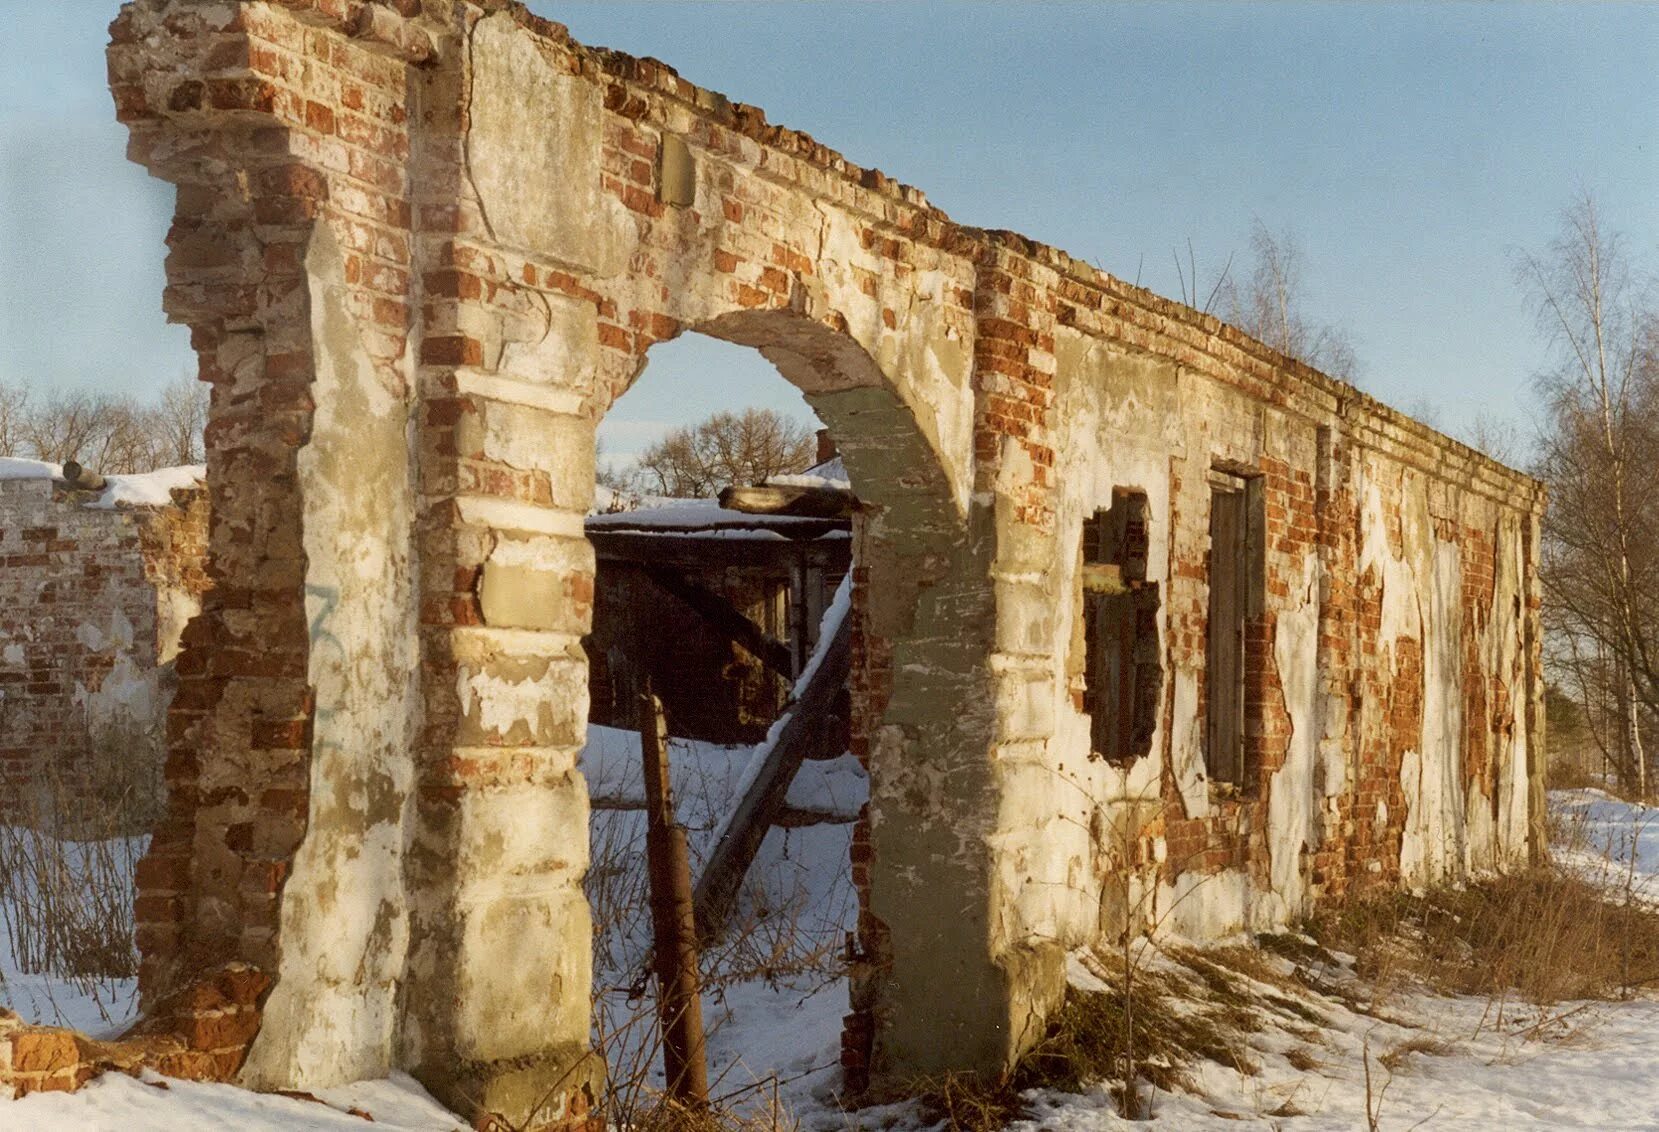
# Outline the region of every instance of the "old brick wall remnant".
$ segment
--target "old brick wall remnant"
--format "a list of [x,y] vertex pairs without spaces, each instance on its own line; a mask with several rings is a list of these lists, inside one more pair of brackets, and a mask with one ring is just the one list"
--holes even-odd
[[[1540,836],[1537,485],[1224,325],[1015,235],[957,226],[921,195],[648,60],[588,48],[507,0],[131,0],[111,28],[110,83],[133,157],[178,187],[165,308],[189,327],[214,397],[208,435],[213,589],[187,634],[171,723],[170,810],[145,863],[139,908],[146,1002],[169,1001],[201,971],[242,963],[272,979],[241,1079],[302,1089],[406,1067],[448,1104],[521,1122],[580,1123],[601,1071],[588,1051],[587,792],[574,762],[584,738],[594,559],[582,526],[593,496],[593,428],[659,342],[691,329],[757,348],[803,393],[837,438],[863,510],[855,535],[854,744],[873,782],[851,862],[863,904],[843,1060],[852,1086],[947,1070],[1001,1071],[1035,1038],[1063,989],[1064,952],[1132,927],[1207,933],[1284,924],[1322,896],[1370,883],[1418,883],[1522,859]],[[1138,725],[1110,759],[1091,751],[1091,671],[1083,596],[1149,586],[1158,600],[1135,599]],[[1137,497],[1136,578],[1081,553],[1083,529],[1125,492]],[[1206,672],[1217,542],[1236,592],[1224,675]],[[1217,486],[1244,496],[1221,538],[1211,528]]]
[[149,801],[160,781],[173,662],[184,626],[197,610],[208,583],[205,568],[209,505],[205,486],[187,469],[167,470],[155,476],[126,477],[97,492],[74,490],[58,478],[56,465],[0,458],[0,820],[53,824],[70,833],[89,828],[110,834],[117,802],[137,808]]

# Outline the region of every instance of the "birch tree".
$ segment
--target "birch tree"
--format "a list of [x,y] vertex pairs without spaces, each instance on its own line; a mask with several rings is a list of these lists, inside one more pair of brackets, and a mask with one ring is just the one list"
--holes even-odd
[[1225,270],[1215,296],[1224,319],[1277,350],[1327,374],[1353,383],[1358,367],[1357,353],[1346,332],[1333,325],[1316,322],[1306,315],[1302,251],[1290,232],[1275,234],[1257,218],[1252,231],[1250,274],[1240,282]]
[[1621,236],[1606,227],[1594,199],[1586,194],[1564,211],[1558,235],[1545,251],[1519,255],[1516,272],[1552,353],[1552,365],[1538,378],[1543,410],[1539,471],[1551,491],[1540,564],[1553,662],[1574,667],[1578,683],[1600,682],[1617,708],[1611,758],[1625,787],[1647,794],[1649,784],[1642,730],[1659,709],[1659,461],[1659,362],[1653,294],[1633,266]]

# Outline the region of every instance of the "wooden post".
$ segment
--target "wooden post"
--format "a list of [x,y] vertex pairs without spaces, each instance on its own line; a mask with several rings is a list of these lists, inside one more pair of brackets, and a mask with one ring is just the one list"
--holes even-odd
[[647,859],[654,933],[654,966],[658,984],[659,1018],[664,1048],[664,1065],[668,1096],[687,1107],[702,1108],[707,1106],[708,1088],[704,1036],[700,1006],[697,938],[686,830],[676,820],[667,753],[667,731],[661,703],[648,689],[638,699],[647,817]]
[[805,557],[803,552],[798,552],[791,558],[789,578],[790,645],[792,652],[791,682],[801,674],[812,654],[812,650],[807,640]]

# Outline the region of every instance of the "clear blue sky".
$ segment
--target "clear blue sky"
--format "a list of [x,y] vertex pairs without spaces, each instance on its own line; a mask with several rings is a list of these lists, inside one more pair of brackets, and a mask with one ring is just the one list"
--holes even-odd
[[[1572,195],[1588,188],[1642,257],[1659,254],[1659,4],[1371,4],[567,3],[533,0],[532,9],[568,24],[580,40],[665,59],[691,80],[764,107],[770,116],[914,185],[961,222],[1018,230],[1169,295],[1179,294],[1171,252],[1191,238],[1207,283],[1230,252],[1245,252],[1253,219],[1294,233],[1304,252],[1309,315],[1346,328],[1360,352],[1362,385],[1400,407],[1436,406],[1442,424],[1457,430],[1479,411],[1524,420],[1542,350],[1510,274],[1507,249],[1542,247]],[[104,89],[102,47],[115,4],[106,0],[0,1],[0,379],[38,387],[108,385],[143,393],[192,367],[184,331],[164,324],[159,307],[170,190],[123,160],[124,139]],[[728,372],[720,350],[691,342],[665,347],[605,429],[612,452],[627,453],[665,424],[751,401],[796,407],[801,403],[763,363]]]

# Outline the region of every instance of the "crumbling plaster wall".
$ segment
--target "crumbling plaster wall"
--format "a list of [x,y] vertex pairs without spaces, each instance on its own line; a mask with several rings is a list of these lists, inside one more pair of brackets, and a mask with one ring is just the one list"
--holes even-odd
[[316,369],[312,431],[296,462],[304,497],[305,601],[310,646],[307,679],[315,694],[307,829],[283,892],[280,929],[283,945],[274,989],[265,1003],[265,1024],[243,1071],[249,1084],[279,1087],[292,1080],[351,1080],[383,1075],[392,1068],[397,996],[410,935],[402,862],[411,833],[414,795],[412,750],[419,724],[417,667],[419,654],[411,576],[413,480],[408,383],[385,380],[354,334],[347,303],[343,256],[328,226],[316,227],[306,258]]
[[[854,744],[872,779],[851,862],[862,902],[843,1052],[848,1081],[1010,1065],[1063,992],[1063,952],[1135,924],[1206,934],[1287,921],[1324,892],[1506,861],[1538,834],[1537,685],[1536,486],[1220,324],[1014,235],[962,228],[905,187],[649,61],[591,49],[504,1],[132,0],[111,30],[110,82],[136,158],[179,187],[166,306],[191,332],[215,398],[207,445],[214,502],[213,595],[188,632],[172,723],[171,808],[139,879],[146,1001],[232,963],[275,977],[243,1074],[256,1083],[315,1087],[384,1067],[403,1067],[469,1113],[578,1123],[598,1084],[588,1041],[587,794],[575,760],[584,738],[594,559],[581,528],[592,498],[594,425],[664,340],[693,329],[761,350],[834,430],[864,509],[856,528]],[[1123,768],[1091,759],[1076,679],[1078,528],[1117,485],[1147,492],[1166,682],[1151,753]],[[1260,477],[1267,503],[1266,608],[1246,640],[1249,784],[1227,797],[1202,778],[1208,470],[1218,458]]]
[[[1235,385],[1100,338],[1060,329],[1055,384],[1059,502],[1049,548],[1047,615],[1023,623],[1031,647],[1051,658],[1044,703],[1006,707],[1003,719],[1023,725],[1023,759],[1006,761],[1001,876],[1031,937],[1081,945],[1131,927],[1203,938],[1283,927],[1307,913],[1318,896],[1397,877],[1413,887],[1522,862],[1530,851],[1528,741],[1534,735],[1529,580],[1535,572],[1525,534],[1536,520],[1537,492],[1467,474],[1479,464],[1466,453],[1441,453],[1429,462],[1360,402],[1317,408],[1245,396]],[[1148,578],[1165,586],[1158,619],[1166,704],[1149,755],[1119,766],[1092,754],[1081,692],[1078,545],[1083,519],[1110,506],[1114,487],[1146,491],[1151,518]],[[1259,470],[1264,477],[1266,610],[1253,626],[1247,670],[1249,783],[1239,792],[1206,782],[1203,723],[1210,467]],[[1345,579],[1359,591],[1351,601],[1333,600]]]

